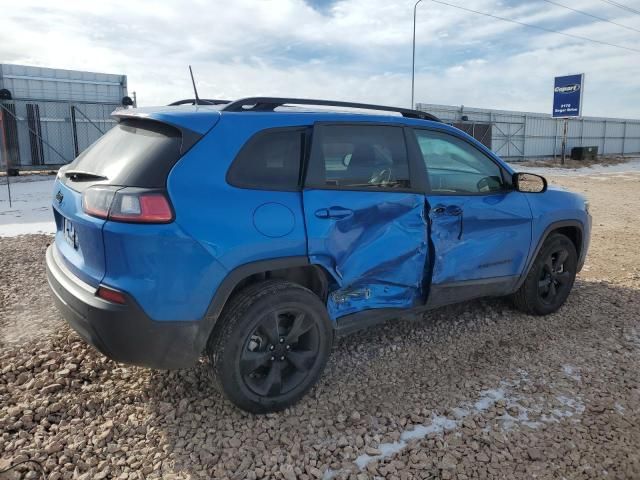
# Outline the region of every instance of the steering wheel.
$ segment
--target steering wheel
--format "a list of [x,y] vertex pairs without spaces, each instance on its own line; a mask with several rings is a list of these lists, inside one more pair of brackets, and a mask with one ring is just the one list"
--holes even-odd
[[368,183],[371,184],[381,184],[390,182],[392,177],[392,172],[390,168],[385,168],[373,174]]
[[477,183],[477,188],[478,192],[484,193],[499,190],[501,185],[500,178],[493,176],[488,176],[480,179]]

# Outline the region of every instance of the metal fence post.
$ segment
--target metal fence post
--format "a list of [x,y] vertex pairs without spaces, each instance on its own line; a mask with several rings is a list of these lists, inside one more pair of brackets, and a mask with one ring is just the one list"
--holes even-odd
[[564,119],[563,134],[562,140],[561,157],[561,164],[564,165],[565,163],[566,147],[567,139],[568,123],[568,119],[566,118]]
[[3,109],[0,109],[0,152],[4,161],[6,162],[6,180],[8,196],[9,203],[9,207],[12,208],[12,201],[10,185],[9,159],[8,152],[6,146],[5,140],[4,117],[4,113]]
[[554,161],[556,160],[557,156],[557,148],[558,128],[558,119],[555,119],[555,126],[554,131],[555,129],[554,136],[554,140],[553,155]]
[[74,105],[70,105],[71,120],[72,134],[74,146],[75,156],[77,157],[79,154],[78,140],[77,131],[76,114],[76,109]]
[[624,125],[623,135],[622,140],[622,151],[621,155],[624,156],[625,154],[625,145],[627,133],[627,121],[624,121],[623,125]]
[[524,116],[523,138],[523,150],[522,154],[523,156],[523,160],[526,160],[526,154],[527,150],[526,149],[527,129],[527,124],[528,118],[526,114]]

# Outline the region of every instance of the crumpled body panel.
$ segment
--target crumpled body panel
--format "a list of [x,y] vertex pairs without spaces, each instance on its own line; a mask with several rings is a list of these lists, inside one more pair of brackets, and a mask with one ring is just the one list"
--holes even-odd
[[[312,263],[323,265],[335,277],[335,284],[331,286],[327,308],[332,319],[371,308],[408,308],[422,301],[422,285],[428,250],[428,233],[424,213],[424,196],[410,193],[376,193],[353,191],[309,190],[304,193],[305,214],[309,241],[309,255]],[[315,213],[324,209],[341,212],[342,218],[318,217]]]

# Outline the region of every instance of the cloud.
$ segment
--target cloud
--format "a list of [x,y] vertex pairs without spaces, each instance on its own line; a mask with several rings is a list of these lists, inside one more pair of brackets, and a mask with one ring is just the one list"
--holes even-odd
[[[3,26],[0,30],[0,62],[128,74],[129,90],[137,92],[140,105],[164,104],[192,95],[187,66],[192,63],[202,97],[231,98],[253,95],[320,97],[408,106],[410,102],[411,45],[413,0],[237,0],[233,2],[197,0],[155,2],[114,0],[96,3],[72,0],[63,2],[24,0],[18,3],[0,0],[3,13]],[[423,102],[545,112],[550,110],[552,80],[556,74],[586,72],[585,115],[638,117],[640,54],[529,29],[424,0],[418,7],[416,62],[416,101]],[[454,4],[592,38],[634,47],[639,34],[542,2],[485,0],[447,0]],[[626,17],[622,10],[595,0],[584,0],[578,8],[640,29],[640,16]]]

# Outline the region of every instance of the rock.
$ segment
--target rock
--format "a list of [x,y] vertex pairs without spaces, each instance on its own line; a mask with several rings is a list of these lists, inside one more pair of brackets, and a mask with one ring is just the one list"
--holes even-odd
[[543,457],[542,452],[538,449],[534,448],[530,448],[527,450],[527,454],[530,460],[535,461],[539,461],[543,459]]
[[311,467],[309,468],[308,469],[308,473],[315,478],[320,479],[323,477],[323,473],[317,468],[315,467]]
[[63,387],[61,384],[57,383],[53,383],[42,388],[40,391],[43,394],[49,394],[53,393],[62,389]]
[[286,465],[282,465],[280,468],[280,472],[283,476],[285,480],[297,480],[297,477],[292,466],[287,464]]
[[382,451],[377,448],[371,447],[366,447],[365,449],[365,453],[370,456],[375,456],[382,455]]

